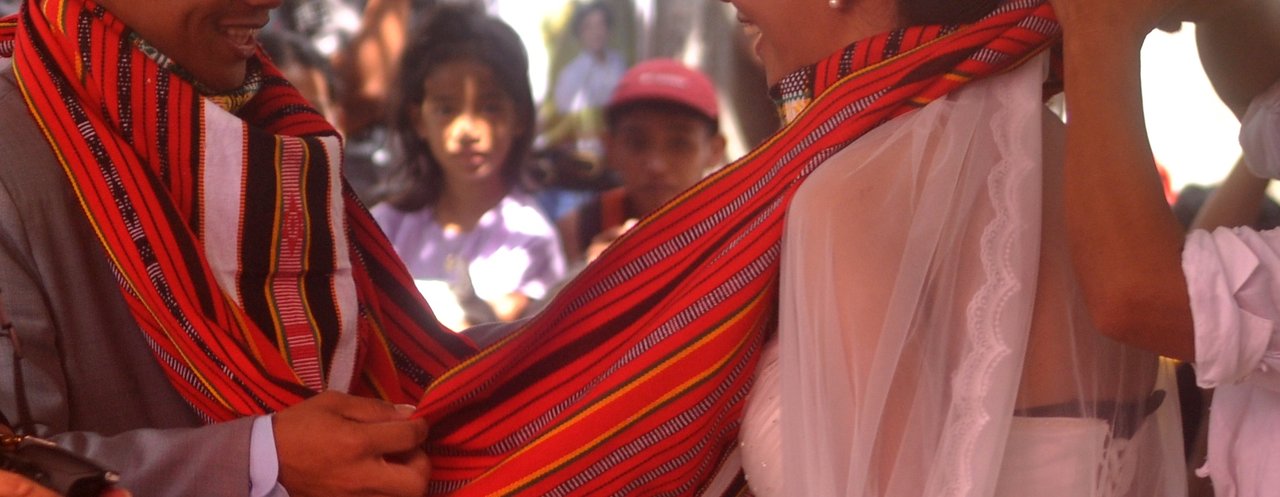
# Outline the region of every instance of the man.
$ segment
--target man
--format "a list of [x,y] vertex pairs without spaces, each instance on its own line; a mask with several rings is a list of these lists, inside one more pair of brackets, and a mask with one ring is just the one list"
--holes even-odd
[[[472,349],[470,344],[436,330],[419,299],[401,308],[381,295],[417,295],[401,267],[378,254],[392,253],[339,175],[338,135],[260,55],[254,35],[281,0],[58,0],[24,2],[21,15],[0,21],[0,199],[0,284],[15,339],[0,341],[0,369],[17,372],[0,383],[0,408],[21,432],[47,437],[122,474],[122,485],[140,496],[264,495],[284,489],[290,495],[423,495],[431,469],[421,448],[427,425],[398,403],[414,403],[431,377]],[[435,364],[399,349],[416,341],[449,359]],[[392,309],[417,324],[382,323],[379,315]],[[398,361],[367,344],[384,339]]]
[[669,200],[696,183],[723,160],[726,141],[719,128],[719,108],[714,87],[705,75],[674,60],[654,59],[640,63],[625,73],[605,107],[605,132],[603,138],[605,164],[619,176],[622,186],[602,193],[560,219],[558,225],[570,263],[590,262],[638,219],[656,210]]

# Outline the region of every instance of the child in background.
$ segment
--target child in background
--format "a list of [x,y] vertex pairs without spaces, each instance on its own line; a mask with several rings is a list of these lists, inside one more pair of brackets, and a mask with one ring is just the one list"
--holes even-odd
[[[413,33],[403,56],[391,122],[399,154],[387,189],[388,199],[371,211],[439,315],[444,309],[461,307],[465,315],[460,319],[438,316],[455,328],[495,320],[509,321],[521,317],[531,301],[540,299],[564,276],[565,264],[557,233],[531,197],[517,188],[517,181],[533,137],[534,110],[524,48],[516,33],[503,22],[467,5],[442,5],[431,11]],[[458,302],[442,302],[451,293]]]
[[640,218],[654,211],[695,183],[723,162],[726,142],[719,125],[719,108],[714,84],[702,73],[671,59],[652,59],[640,63],[626,72],[604,108],[605,117],[604,148],[605,165],[619,176],[623,185],[598,195],[559,219],[557,224],[571,264],[589,263]]

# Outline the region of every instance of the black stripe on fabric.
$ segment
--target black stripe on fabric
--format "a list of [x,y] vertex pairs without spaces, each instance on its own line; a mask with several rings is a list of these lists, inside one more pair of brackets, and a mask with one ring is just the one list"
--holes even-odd
[[907,28],[893,31],[886,37],[882,55],[882,60],[887,60],[897,55],[901,51],[903,42],[908,30]]
[[277,250],[274,237],[280,222],[278,211],[280,199],[277,187],[280,180],[275,164],[280,150],[276,136],[251,127],[247,135],[246,152],[249,163],[255,166],[246,168],[241,202],[243,209],[241,220],[225,220],[221,222],[243,222],[241,245],[238,249],[241,261],[240,292],[245,312],[258,328],[278,347],[283,347],[283,339],[269,298],[270,292],[267,283],[272,270],[272,262]]
[[[156,137],[156,148],[158,164],[151,165],[161,179],[167,183],[169,182],[171,165],[169,161],[170,145],[170,120],[168,103],[172,93],[170,82],[171,73],[162,67],[157,69],[157,76],[155,84],[156,106],[154,110],[156,117],[154,122]],[[200,132],[197,124],[198,119],[192,119],[194,129],[189,131]],[[193,133],[192,137],[201,136]]]
[[903,86],[932,79],[940,74],[944,74],[969,57],[978,49],[975,48],[968,48],[938,55],[920,64],[902,77],[897,86]]
[[[223,291],[216,281],[203,280],[204,273],[197,271],[189,271],[192,278],[203,278],[193,286],[195,293],[194,297],[200,305],[204,316],[209,316],[211,321],[217,310],[225,305]],[[191,179],[198,189],[203,187],[199,180],[199,165],[203,160],[201,152],[201,145],[198,141],[203,134],[199,131],[192,131],[188,135],[194,142],[187,147],[190,152],[189,162],[196,176]],[[182,255],[184,267],[191,268],[201,268],[207,265],[199,239],[194,239],[194,245],[187,246]],[[202,231],[198,223],[202,219],[203,211],[198,208],[193,208],[188,220],[179,219],[180,213],[175,212],[170,222],[192,222],[189,233],[195,238]],[[201,111],[201,102],[198,97],[189,101],[188,111],[197,116]],[[194,126],[195,130],[199,130],[199,126]],[[176,227],[183,224],[171,224]]]
[[300,104],[290,104],[277,108],[265,118],[272,121],[283,121],[293,116],[305,114],[316,115],[320,115],[318,111],[306,105]]
[[118,99],[115,111],[119,117],[121,135],[133,145],[132,141],[134,126],[132,102],[133,84],[129,77],[133,72],[131,44],[123,37],[117,45],[117,56],[115,61],[116,69],[116,88]]
[[339,185],[331,184],[327,150],[319,138],[302,138],[306,161],[303,172],[306,213],[308,240],[306,275],[304,279],[304,289],[308,307],[307,312],[316,322],[320,335],[320,344],[321,363],[326,371],[336,349],[341,328],[341,323],[333,285],[337,259],[331,228],[339,225],[331,216],[329,194]]

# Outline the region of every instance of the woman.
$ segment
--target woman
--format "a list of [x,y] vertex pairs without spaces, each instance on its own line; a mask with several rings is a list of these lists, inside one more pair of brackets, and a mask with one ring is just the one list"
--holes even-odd
[[[445,323],[456,329],[493,320],[509,321],[521,317],[530,302],[540,299],[564,276],[565,264],[557,233],[530,196],[518,188],[518,179],[532,141],[534,110],[526,68],[527,62],[519,38],[507,25],[476,8],[447,5],[432,10],[407,47],[399,77],[399,100],[394,107],[392,128],[401,145],[401,156],[389,183],[390,197],[371,211],[417,281],[445,283],[460,303],[479,301],[461,322]],[[428,299],[439,312],[451,300],[436,300],[427,289]]]
[[[1162,482],[1180,480],[1176,472],[1163,481],[1144,472],[1162,469],[1158,425],[1148,414],[1172,401],[1153,391],[1157,358],[1090,336],[1087,317],[1080,312],[1060,229],[1059,177],[1061,125],[1041,103],[1049,56],[1042,55],[1005,74],[971,83],[946,97],[887,123],[827,158],[797,192],[790,207],[782,248],[780,319],[776,340],[766,344],[741,433],[744,466],[756,495],[906,496],[911,495],[1174,495]],[[841,1],[773,2],[730,0],[739,10],[739,20],[756,33],[755,46],[788,120],[805,112],[811,82],[826,77],[820,71],[860,55],[849,43],[898,43],[902,26],[972,23],[996,7],[995,2]]]

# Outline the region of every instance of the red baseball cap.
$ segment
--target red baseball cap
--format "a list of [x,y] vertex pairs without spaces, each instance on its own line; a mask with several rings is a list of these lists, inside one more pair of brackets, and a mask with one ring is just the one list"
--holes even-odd
[[676,103],[690,108],[714,121],[718,121],[719,108],[715,90],[710,80],[702,73],[673,59],[649,59],[635,65],[622,76],[606,106],[606,112],[610,112],[618,106],[639,101],[658,101]]

